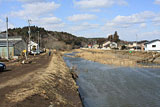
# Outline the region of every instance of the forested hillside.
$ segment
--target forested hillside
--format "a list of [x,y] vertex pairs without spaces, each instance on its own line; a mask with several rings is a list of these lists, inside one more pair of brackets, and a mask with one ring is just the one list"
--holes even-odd
[[[35,41],[36,43],[38,39],[38,30],[41,37],[41,47],[50,48],[63,49],[61,50],[70,49],[82,47],[88,44],[93,44],[91,43],[97,42],[98,39],[92,39],[81,37],[77,37],[69,33],[65,32],[49,31],[48,31],[43,28],[38,27],[34,26],[31,26],[31,40]],[[28,34],[28,27],[25,27],[21,28],[17,28],[9,29],[9,36],[22,36],[23,39],[27,42],[29,37]]]

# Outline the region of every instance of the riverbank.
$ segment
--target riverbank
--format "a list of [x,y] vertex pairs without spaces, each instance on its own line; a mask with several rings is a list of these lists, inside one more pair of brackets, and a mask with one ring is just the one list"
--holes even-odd
[[[78,57],[79,57],[89,60],[97,62],[104,64],[114,65],[119,66],[126,66],[133,67],[137,66],[142,67],[160,67],[160,58],[157,58],[154,62],[154,64],[157,66],[152,66],[144,65],[137,63],[137,62],[146,58],[149,57],[153,56],[154,53],[153,52],[149,52],[133,51],[132,52],[126,51],[109,50],[90,49],[81,49],[80,51],[76,50],[76,51],[80,52],[75,55]],[[151,64],[153,64],[152,62]]]
[[[152,68],[130,67],[124,67],[114,66],[106,64],[107,65],[87,60],[83,58],[77,57],[72,57],[76,53],[68,53],[64,58],[64,60],[68,66],[72,68],[76,68],[75,72],[79,75],[79,78],[77,79],[77,83],[79,87],[79,91],[81,95],[84,106],[89,107],[143,107],[160,107],[160,101],[159,103],[160,95],[160,84],[159,86],[160,78],[160,69],[158,68]],[[70,55],[71,57],[68,57]],[[92,57],[94,57],[93,54]]]
[[[24,65],[24,67],[27,66],[29,67],[25,69],[24,70],[21,64],[19,71],[18,70],[19,66],[17,66],[15,73],[20,75],[14,77],[12,78],[7,79],[7,76],[2,78],[7,80],[4,82],[0,82],[0,96],[1,98],[0,103],[1,107],[38,107],[60,107],[64,106],[73,107],[82,107],[82,104],[77,90],[78,88],[68,68],[63,60],[62,56],[58,53],[56,53],[49,57],[47,54],[44,57],[39,59],[37,64],[37,69],[31,70],[35,66],[29,65]],[[10,72],[14,75],[13,73],[14,71],[9,71],[7,72],[3,72],[0,76],[5,76],[6,74],[10,75],[11,78]],[[41,63],[44,63],[44,66],[41,65]]]

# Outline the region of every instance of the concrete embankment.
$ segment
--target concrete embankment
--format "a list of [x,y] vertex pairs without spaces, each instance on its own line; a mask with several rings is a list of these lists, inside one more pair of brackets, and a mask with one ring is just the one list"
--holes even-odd
[[11,80],[8,81],[11,81],[3,84],[0,84],[1,88],[0,87],[0,92],[3,92],[2,97],[5,97],[0,101],[1,103],[1,107],[51,107],[82,107],[82,104],[79,95],[78,90],[77,92],[78,87],[72,76],[61,55],[57,53],[58,54],[52,54],[54,55],[47,58],[52,58],[47,68],[38,68],[34,71],[30,73],[23,75],[20,76]]
[[[77,57],[81,57],[85,59],[93,61],[102,63],[103,64],[107,64],[119,66],[128,66],[132,67],[136,66],[143,67],[149,67],[149,66],[138,64],[137,61],[142,60],[148,57],[152,56],[153,53],[149,52],[150,53],[146,52],[140,52],[132,51],[131,53],[128,51],[119,51],[113,50],[115,51],[111,50],[110,51],[108,50],[104,50],[84,49],[86,50],[82,50],[78,51],[81,52],[76,54]],[[155,63],[160,64],[160,60],[158,57],[155,61]],[[156,67],[160,67],[160,66],[156,66]]]

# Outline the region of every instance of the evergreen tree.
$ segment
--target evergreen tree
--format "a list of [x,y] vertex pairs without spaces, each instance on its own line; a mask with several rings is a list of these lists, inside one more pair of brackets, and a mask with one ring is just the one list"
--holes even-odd
[[116,30],[113,36],[113,41],[115,42],[119,42],[120,40],[117,32]]

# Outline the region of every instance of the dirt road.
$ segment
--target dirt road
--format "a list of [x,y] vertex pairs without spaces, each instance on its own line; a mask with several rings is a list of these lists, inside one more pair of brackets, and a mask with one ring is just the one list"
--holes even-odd
[[32,64],[23,64],[25,65],[19,64],[13,65],[8,67],[8,71],[0,73],[0,107],[50,107],[48,106],[55,107],[65,106],[74,107],[81,107],[81,102],[79,97],[79,93],[77,92],[77,88],[76,84],[71,75],[62,58],[59,54],[55,54],[54,55],[49,57],[46,53],[46,55],[38,56],[33,59]]

